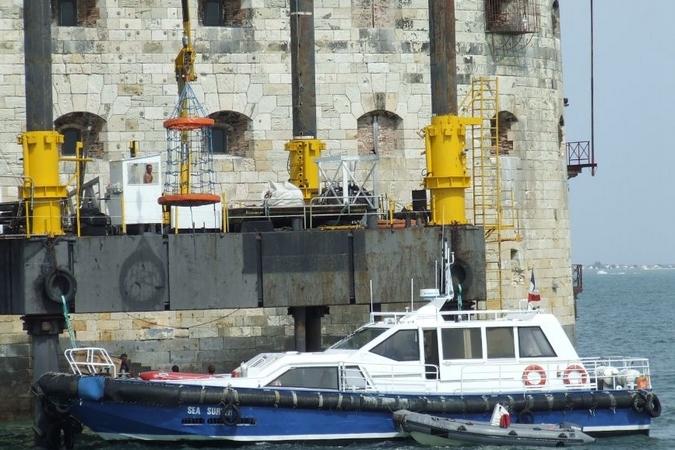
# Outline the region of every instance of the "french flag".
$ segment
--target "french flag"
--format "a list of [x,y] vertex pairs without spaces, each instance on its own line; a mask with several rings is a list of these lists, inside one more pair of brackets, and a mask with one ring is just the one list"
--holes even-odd
[[528,302],[533,302],[542,300],[541,299],[541,297],[537,288],[535,280],[534,272],[532,269],[530,283],[528,293]]

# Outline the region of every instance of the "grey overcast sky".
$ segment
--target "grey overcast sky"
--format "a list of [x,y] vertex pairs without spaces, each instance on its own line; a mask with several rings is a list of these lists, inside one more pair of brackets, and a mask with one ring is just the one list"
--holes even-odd
[[[594,0],[595,76],[595,152],[598,170],[594,178],[588,171],[569,181],[570,216],[572,233],[572,262],[587,264],[599,261],[606,263],[644,264],[675,263],[675,115],[675,0]],[[570,106],[565,109],[566,141],[590,140],[590,0],[560,0],[565,96],[569,98]]]

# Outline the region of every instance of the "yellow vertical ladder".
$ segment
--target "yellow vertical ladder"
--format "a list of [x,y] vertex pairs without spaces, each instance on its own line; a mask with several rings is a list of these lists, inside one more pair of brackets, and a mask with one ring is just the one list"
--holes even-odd
[[501,151],[500,147],[499,80],[495,77],[476,77],[472,81],[466,108],[471,116],[482,119],[480,125],[472,126],[468,140],[471,144],[472,178],[472,197],[473,219],[475,225],[483,226],[485,231],[486,251],[486,277],[488,298],[485,306],[489,309],[503,307],[503,297],[504,269],[502,265],[502,242],[509,240],[520,240],[517,231],[518,215],[512,189],[505,189],[502,177]]

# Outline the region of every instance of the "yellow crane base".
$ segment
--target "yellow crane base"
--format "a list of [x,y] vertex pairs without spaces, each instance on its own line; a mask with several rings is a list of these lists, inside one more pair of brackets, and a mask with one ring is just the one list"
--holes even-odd
[[427,175],[424,180],[425,189],[430,190],[431,196],[432,223],[441,225],[446,224],[466,224],[465,201],[465,191],[470,185],[470,179],[466,163],[465,144],[466,126],[481,124],[481,118],[462,117],[451,115],[433,116],[431,124],[424,129],[426,154],[426,161]]
[[24,179],[21,194],[27,206],[26,211],[28,217],[26,234],[31,235],[48,235],[52,236],[64,234],[62,226],[62,203],[67,197],[66,187],[60,183],[59,165],[60,157],[60,146],[64,140],[64,136],[55,131],[32,131],[21,134],[17,141],[23,148]]
[[293,139],[285,144],[285,150],[289,152],[289,181],[296,186],[302,191],[305,202],[308,203],[319,191],[319,172],[316,158],[320,157],[321,153],[325,148],[325,143],[317,139]]

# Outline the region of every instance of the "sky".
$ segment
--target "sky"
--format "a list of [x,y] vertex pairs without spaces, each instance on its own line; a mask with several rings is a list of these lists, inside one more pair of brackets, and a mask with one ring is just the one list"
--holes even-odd
[[[594,0],[595,89],[595,156],[599,168],[593,178],[588,170],[569,181],[569,196],[573,263],[589,264],[598,261],[617,264],[675,264],[675,126],[675,0]],[[566,141],[591,140],[590,99],[590,0],[560,0],[561,29],[565,94],[571,105],[565,109]]]

